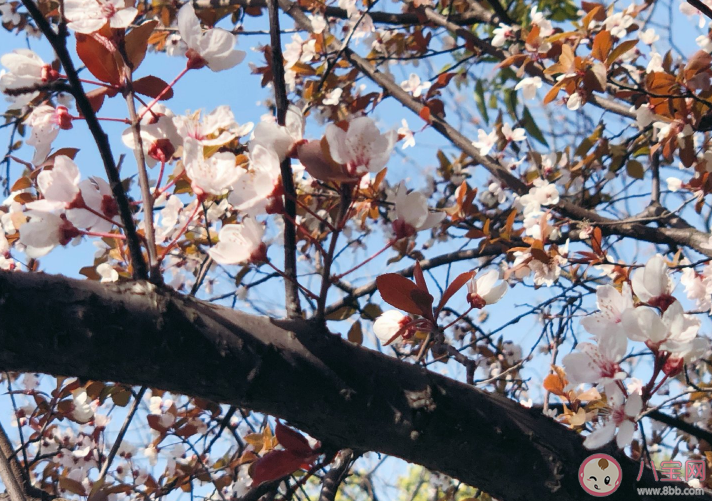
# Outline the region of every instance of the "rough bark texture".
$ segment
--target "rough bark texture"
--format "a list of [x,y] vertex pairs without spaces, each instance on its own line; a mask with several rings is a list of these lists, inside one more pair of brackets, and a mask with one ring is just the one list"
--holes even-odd
[[[107,286],[97,283],[41,274],[1,273],[0,278],[0,370],[31,371],[148,386],[236,405],[280,417],[333,447],[390,454],[457,478],[504,500],[590,500],[577,480],[578,467],[589,454],[579,436],[538,412],[423,369],[351,344],[319,327],[302,321],[280,322],[205,303],[141,282]],[[638,466],[612,447],[605,451],[618,459],[623,468],[623,485],[610,499],[640,499],[635,490]],[[662,486],[647,472],[639,486]]]

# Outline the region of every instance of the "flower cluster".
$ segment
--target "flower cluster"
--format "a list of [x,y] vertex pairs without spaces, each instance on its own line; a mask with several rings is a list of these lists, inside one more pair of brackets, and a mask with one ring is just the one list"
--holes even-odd
[[[599,311],[582,319],[581,325],[594,336],[594,343],[584,342],[578,344],[575,352],[568,354],[563,360],[567,376],[573,384],[585,383],[604,386],[609,406],[600,413],[604,423],[587,437],[585,444],[588,448],[597,448],[616,438],[619,448],[631,444],[637,417],[657,390],[668,380],[681,372],[684,364],[698,360],[710,350],[709,340],[698,335],[700,321],[693,316],[685,313],[681,304],[672,294],[674,287],[665,262],[661,255],[655,255],[645,266],[634,271],[630,284],[623,283],[620,290],[610,285],[599,286],[596,292]],[[643,343],[654,356],[654,371],[648,383],[628,388],[622,383],[628,376],[621,366],[628,349],[628,341]]]

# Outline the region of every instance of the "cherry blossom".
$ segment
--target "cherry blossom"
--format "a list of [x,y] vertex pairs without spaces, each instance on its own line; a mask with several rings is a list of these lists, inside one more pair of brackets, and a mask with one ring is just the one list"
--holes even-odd
[[540,178],[534,180],[534,186],[529,190],[528,194],[524,195],[519,198],[519,202],[523,207],[523,212],[525,216],[530,214],[539,212],[542,206],[556,205],[559,201],[559,193],[556,185]]
[[72,118],[65,106],[58,106],[57,108],[47,105],[41,105],[34,109],[27,119],[26,124],[32,128],[30,136],[26,141],[28,145],[35,147],[35,154],[33,158],[33,163],[37,165],[41,163],[46,159],[50,152],[52,143],[58,135],[60,129],[67,130],[72,129]]
[[250,154],[250,169],[238,169],[238,176],[232,187],[228,200],[236,209],[251,216],[267,213],[279,212],[282,208],[280,173],[280,163],[278,155],[273,150],[269,150],[258,144]]
[[24,213],[31,219],[19,228],[20,235],[19,242],[25,246],[25,252],[29,258],[39,258],[49,253],[52,249],[58,245],[66,245],[81,234],[79,230],[70,223],[64,214],[58,215],[47,212],[42,212],[30,210]]
[[445,218],[446,214],[443,212],[430,213],[427,198],[422,192],[415,191],[408,194],[403,182],[397,188],[395,199],[395,210],[394,208],[395,219],[392,224],[395,235],[397,239],[410,237],[420,231],[432,228],[438,224]]
[[581,319],[581,324],[589,333],[594,334],[599,340],[602,336],[613,333],[625,336],[623,331],[622,320],[623,313],[634,306],[631,288],[627,283],[623,283],[620,293],[615,287],[608,285],[603,285],[598,287],[596,291],[597,304],[599,311]]
[[259,145],[269,150],[275,151],[279,158],[280,162],[284,161],[292,151],[296,143],[302,140],[304,133],[304,118],[301,110],[294,105],[290,105],[285,116],[285,126],[279,126],[273,117],[262,121],[255,126],[249,145],[250,152]]
[[66,19],[68,20],[67,27],[79,33],[90,34],[99,30],[108,22],[110,27],[116,29],[129,27],[138,12],[137,8],[126,5],[126,0],[66,0],[64,3],[64,11]]
[[620,368],[619,363],[626,353],[628,339],[623,332],[615,331],[598,336],[598,344],[583,342],[576,345],[577,351],[564,356],[563,363],[566,368],[566,373],[572,383],[577,384],[583,383],[600,384],[606,384],[611,381],[623,379],[626,375]]
[[105,233],[110,231],[113,225],[119,223],[118,208],[112,192],[109,183],[103,179],[96,177],[92,177],[81,181],[78,185],[81,197],[66,214],[68,220],[75,226],[79,228],[90,229],[95,232]]
[[97,273],[101,276],[101,282],[114,282],[118,281],[119,277],[118,272],[114,268],[114,267],[107,263],[100,263],[96,268]]
[[184,162],[186,171],[192,182],[193,191],[200,197],[207,194],[220,195],[226,193],[228,189],[238,178],[239,172],[236,166],[236,158],[234,154],[229,152],[218,152],[205,159],[202,143],[192,138],[186,138],[184,145]]
[[335,88],[327,94],[326,98],[321,102],[325,105],[332,106],[339,105],[340,101],[343,91],[343,89],[339,88]]
[[188,67],[195,69],[207,66],[213,71],[220,71],[232,68],[241,62],[247,53],[234,48],[238,38],[233,34],[220,28],[212,28],[203,33],[199,20],[196,15],[192,3],[188,2],[178,11],[178,26],[179,32],[187,46]]
[[696,44],[703,50],[707,52],[712,52],[712,40],[709,33],[698,36],[695,40]]
[[208,251],[215,262],[225,265],[232,264],[239,264],[247,262],[252,262],[257,263],[266,261],[267,248],[262,241],[265,229],[263,225],[251,218],[245,218],[242,223],[225,225],[220,231],[218,236],[219,242]]
[[315,48],[316,44],[316,40],[312,39],[305,41],[302,38],[299,34],[293,34],[291,43],[286,44],[283,54],[285,60],[284,63],[285,68],[289,68],[299,62],[306,63],[311,61],[316,56],[316,52]]
[[[368,172],[376,173],[384,168],[389,159],[397,137],[397,131],[389,131],[382,135],[371,118],[363,116],[349,121],[347,131],[334,124],[329,124],[326,129],[325,137],[329,147],[330,154],[334,161],[341,165],[345,175],[356,180]],[[309,166],[305,165],[309,171]]]
[[[152,106],[149,113],[144,106],[139,110],[140,122],[140,137],[146,163],[150,167],[155,166],[158,161],[168,162],[183,141],[183,137],[188,136],[200,139],[204,137],[197,133],[186,124],[179,133],[176,123],[183,125],[171,111],[162,104],[158,103]],[[132,150],[137,148],[134,138],[134,127],[128,127],[122,134],[122,140],[125,145]]]
[[400,83],[401,88],[405,91],[413,94],[413,97],[419,98],[423,92],[426,91],[431,87],[432,83],[428,81],[421,82],[420,78],[416,73],[411,73],[408,79]]
[[499,272],[496,270],[491,270],[478,278],[474,276],[467,284],[467,300],[472,308],[481,309],[486,305],[490,305],[499,301],[504,295],[508,289],[508,285],[506,281],[502,281],[496,285],[495,284],[499,278]]
[[507,193],[503,188],[501,183],[495,182],[491,182],[488,186],[487,190],[483,191],[480,196],[482,203],[489,207],[495,207],[500,204],[505,202],[507,199]]
[[0,225],[0,270],[9,271],[15,269],[15,263],[10,254],[10,245],[7,239],[4,231]]
[[489,154],[497,142],[497,135],[495,130],[487,134],[483,129],[478,129],[478,140],[472,143],[475,147],[479,149],[480,155],[485,156]]
[[37,183],[40,190],[44,197],[43,199],[27,204],[28,208],[34,210],[51,211],[57,209],[69,208],[78,202],[80,194],[80,190],[78,185],[81,178],[80,172],[76,164],[69,157],[62,155],[58,155],[54,160],[54,167],[50,170],[46,169],[39,173],[37,179]]
[[622,320],[623,326],[629,339],[645,343],[650,349],[666,351],[675,354],[685,354],[692,349],[691,343],[696,336],[700,326],[700,320],[691,315],[685,314],[681,304],[675,299],[661,316],[652,308],[644,306],[627,310],[623,313]]
[[675,300],[671,295],[674,289],[674,285],[672,280],[668,274],[668,268],[662,256],[658,254],[649,260],[646,264],[644,268],[639,268],[633,271],[631,282],[633,290],[640,300],[653,306],[658,306],[663,307]]
[[[7,68],[9,72],[0,72],[0,92],[23,88],[28,88],[53,81],[58,78],[58,74],[50,65],[46,63],[34,52],[28,49],[17,49],[0,57],[0,63]],[[40,92],[32,92],[10,97],[9,109],[20,109],[38,96]]]
[[410,128],[406,119],[402,119],[401,122],[402,126],[397,130],[399,137],[403,137],[403,143],[401,147],[403,149],[415,146],[416,143],[414,135]]
[[636,427],[635,420],[644,407],[640,392],[634,392],[626,398],[619,387],[614,384],[608,384],[605,391],[609,407],[606,413],[608,418],[604,424],[589,434],[584,442],[584,446],[589,449],[597,449],[610,442],[615,438],[618,447],[623,448],[631,444]]
[[617,12],[607,17],[603,24],[605,28],[611,33],[611,36],[621,38],[625,37],[627,33],[627,29],[632,26],[635,21],[633,18],[625,12]]
[[91,401],[87,393],[85,388],[78,388],[72,392],[72,397],[73,409],[72,414],[75,419],[80,422],[85,423],[92,419],[94,413],[90,404]]
[[168,110],[158,111],[159,115],[162,113],[173,118],[177,137],[196,139],[205,146],[218,146],[223,145],[238,137],[246,136],[254,126],[249,122],[241,126],[236,121],[233,113],[227,105],[222,105],[204,116],[199,111],[189,114],[174,117]]
[[495,35],[492,39],[491,44],[495,47],[502,47],[507,40],[514,37],[514,30],[509,26],[505,24],[500,23],[498,27],[494,29],[493,34]]
[[406,326],[411,322],[411,318],[397,310],[389,310],[384,312],[374,321],[373,328],[374,333],[382,344],[386,344],[392,339],[402,330],[401,334],[395,342],[399,342],[406,333]]
[[638,33],[638,37],[641,41],[647,45],[651,45],[660,39],[660,36],[656,32],[654,28],[649,28],[648,30],[642,31]]
[[511,125],[507,123],[502,125],[501,131],[506,141],[513,141],[517,142],[526,140],[526,134],[524,129],[520,128],[512,129]]
[[540,77],[536,76],[534,77],[528,77],[523,79],[519,81],[515,87],[515,90],[519,90],[522,89],[522,94],[525,99],[532,99],[536,98],[536,90],[542,87],[543,83]]
[[551,22],[546,18],[542,12],[538,12],[536,5],[530,11],[531,20],[531,24],[539,26],[540,30],[540,37],[548,37],[554,32]]
[[568,97],[566,105],[569,110],[574,111],[578,110],[581,106],[582,102],[582,98],[580,92],[575,92]]

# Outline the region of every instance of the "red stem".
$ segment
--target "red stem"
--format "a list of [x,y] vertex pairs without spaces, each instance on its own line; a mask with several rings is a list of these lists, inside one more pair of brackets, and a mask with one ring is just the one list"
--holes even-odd
[[156,97],[146,107],[140,114],[138,118],[139,122],[148,111],[151,110],[152,106],[156,104],[190,69],[187,65]]

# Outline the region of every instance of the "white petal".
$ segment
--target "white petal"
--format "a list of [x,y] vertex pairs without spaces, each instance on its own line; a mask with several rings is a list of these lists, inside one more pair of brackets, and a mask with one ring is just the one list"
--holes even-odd
[[603,426],[595,430],[589,435],[587,437],[583,445],[590,450],[599,448],[612,441],[615,435],[616,428],[615,424],[610,421]]

